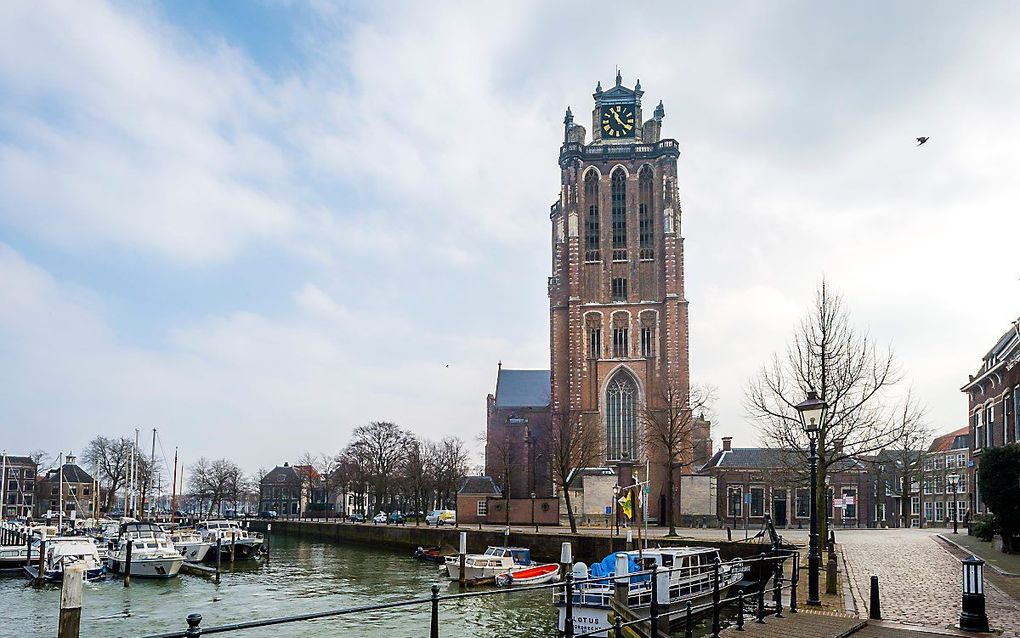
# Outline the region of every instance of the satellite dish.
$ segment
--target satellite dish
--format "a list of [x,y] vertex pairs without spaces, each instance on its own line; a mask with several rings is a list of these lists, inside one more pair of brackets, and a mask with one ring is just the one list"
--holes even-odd
[[588,578],[588,566],[583,562],[578,562],[573,565],[572,570],[573,576],[575,580],[584,580]]

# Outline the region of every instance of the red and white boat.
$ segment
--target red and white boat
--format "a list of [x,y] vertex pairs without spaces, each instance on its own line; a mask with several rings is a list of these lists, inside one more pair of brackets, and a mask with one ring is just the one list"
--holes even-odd
[[525,569],[518,570],[497,575],[495,581],[496,585],[502,587],[513,585],[537,585],[544,584],[558,580],[560,568],[558,564],[551,563],[549,564],[541,564]]

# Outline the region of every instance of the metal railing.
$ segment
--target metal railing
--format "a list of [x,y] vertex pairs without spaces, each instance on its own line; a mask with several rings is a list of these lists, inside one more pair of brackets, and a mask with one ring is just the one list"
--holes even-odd
[[[548,589],[565,609],[564,626],[556,629],[557,635],[563,638],[581,638],[604,633],[615,638],[622,638],[624,628],[647,623],[654,628],[664,619],[684,618],[685,638],[692,638],[694,618],[710,612],[712,636],[717,637],[722,628],[720,615],[723,607],[736,604],[736,628],[742,630],[745,619],[746,594],[741,590],[736,596],[722,597],[720,575],[724,567],[737,568],[758,565],[756,622],[762,623],[769,614],[781,619],[784,610],[782,596],[783,589],[790,589],[790,613],[797,613],[797,588],[799,580],[799,554],[792,551],[780,551],[771,556],[765,554],[749,559],[737,559],[723,564],[717,557],[705,573],[705,565],[690,567],[660,567],[654,564],[648,569],[628,573],[624,576],[612,575],[594,578],[576,579],[568,568],[562,582],[440,595],[440,584],[434,583],[431,587],[430,595],[411,599],[228,624],[203,628],[201,614],[191,614],[186,617],[187,629],[150,635],[143,638],[184,638],[299,622],[356,615],[367,612],[428,606],[430,615],[430,638],[439,638],[439,606],[464,600],[499,595],[505,596]],[[640,616],[624,621],[620,613],[616,613],[613,625],[594,629],[583,633],[575,633],[573,625],[573,607],[585,601],[585,591],[599,585],[623,583],[629,595],[634,579],[650,578],[647,616]],[[710,576],[711,601],[697,605],[688,602],[684,608],[663,609],[660,604],[661,593],[657,588],[663,574],[668,584],[671,574],[688,571],[692,580],[704,576]],[[783,568],[787,560],[793,558],[792,576],[788,584],[784,584]],[[771,592],[772,603],[766,603],[766,593]],[[774,585],[766,587],[770,579]]]

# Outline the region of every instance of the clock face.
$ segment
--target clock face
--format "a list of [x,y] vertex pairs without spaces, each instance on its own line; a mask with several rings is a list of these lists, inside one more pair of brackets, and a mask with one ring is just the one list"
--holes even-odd
[[635,125],[635,111],[633,105],[610,105],[608,106],[603,106],[601,112],[601,125],[603,138],[623,138],[634,137]]

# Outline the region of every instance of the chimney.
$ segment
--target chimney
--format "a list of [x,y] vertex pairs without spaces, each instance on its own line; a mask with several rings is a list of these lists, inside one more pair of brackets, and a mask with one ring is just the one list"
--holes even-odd
[[726,437],[722,437],[723,451],[726,452],[732,451],[731,443],[732,441],[732,437],[728,436]]

